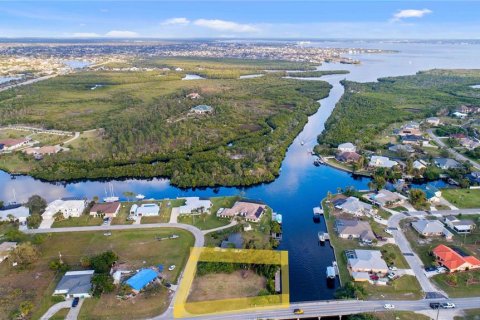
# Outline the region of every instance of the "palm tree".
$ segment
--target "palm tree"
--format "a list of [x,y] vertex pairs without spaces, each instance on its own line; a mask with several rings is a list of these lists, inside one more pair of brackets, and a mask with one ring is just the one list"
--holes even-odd
[[129,202],[131,201],[130,198],[132,198],[136,196],[137,195],[133,192],[129,191],[125,191],[124,193],[123,191],[123,195],[127,198]]

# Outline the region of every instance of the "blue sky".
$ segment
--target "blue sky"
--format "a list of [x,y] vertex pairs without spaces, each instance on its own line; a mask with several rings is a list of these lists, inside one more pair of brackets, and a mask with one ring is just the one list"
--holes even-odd
[[474,1],[285,1],[114,1],[12,1],[0,0],[0,38],[9,37],[52,37],[67,38],[74,37],[167,38],[202,38],[206,37],[223,38],[373,38],[473,39],[480,38],[480,2]]

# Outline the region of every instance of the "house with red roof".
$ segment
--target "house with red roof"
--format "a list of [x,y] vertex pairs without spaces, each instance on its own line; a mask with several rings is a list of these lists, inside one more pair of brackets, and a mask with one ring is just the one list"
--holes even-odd
[[480,260],[473,256],[463,256],[456,251],[449,247],[444,245],[440,245],[435,247],[432,252],[435,257],[437,262],[441,265],[449,269],[450,272],[461,271],[472,269],[480,268]]

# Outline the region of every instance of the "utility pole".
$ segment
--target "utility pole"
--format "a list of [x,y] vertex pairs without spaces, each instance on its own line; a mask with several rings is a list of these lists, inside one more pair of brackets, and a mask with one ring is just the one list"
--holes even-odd
[[62,257],[61,253],[59,251],[59,263],[62,264],[63,264]]

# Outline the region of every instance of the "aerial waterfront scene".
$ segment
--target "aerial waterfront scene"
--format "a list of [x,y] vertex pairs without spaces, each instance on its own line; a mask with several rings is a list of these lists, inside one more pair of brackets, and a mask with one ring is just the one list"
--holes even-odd
[[[80,2],[45,4],[41,15],[34,14],[29,2],[6,2],[0,13],[0,319],[405,319],[475,319],[480,316],[480,45],[476,2],[281,2],[272,11],[270,2],[127,2],[93,2],[91,17]],[[321,18],[309,12],[322,9],[339,10],[338,17]],[[369,7],[372,15],[362,20],[345,11]],[[236,16],[252,5],[258,12],[250,20]],[[64,25],[62,33],[44,23],[52,20]],[[164,13],[151,14],[161,6]]]

